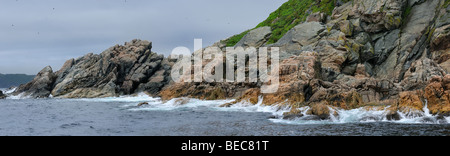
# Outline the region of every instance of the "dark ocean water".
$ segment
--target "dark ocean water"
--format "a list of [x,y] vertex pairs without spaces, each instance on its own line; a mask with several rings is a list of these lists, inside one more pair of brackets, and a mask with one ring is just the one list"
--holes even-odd
[[[398,135],[403,136],[432,135],[445,136],[450,135],[450,124],[434,124],[398,122],[394,123],[381,121],[375,122],[340,122],[336,123],[330,122],[317,122],[313,124],[290,122],[282,122],[270,118],[275,115],[264,108],[247,108],[243,109],[223,108],[215,107],[226,101],[208,101],[190,100],[189,104],[181,106],[165,103],[151,104],[159,99],[139,98],[80,99],[76,100],[60,99],[14,99],[0,100],[0,136],[24,136],[80,136],[126,136],[130,135],[147,136],[274,136],[358,136],[383,136]],[[142,107],[135,106],[141,101],[150,101],[150,105]]]

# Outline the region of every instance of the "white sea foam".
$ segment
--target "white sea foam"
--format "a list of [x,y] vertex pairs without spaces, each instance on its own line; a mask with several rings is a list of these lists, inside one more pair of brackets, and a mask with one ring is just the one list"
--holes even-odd
[[[277,123],[292,124],[334,124],[357,123],[386,122],[413,124],[435,124],[450,123],[450,117],[438,119],[438,117],[430,114],[426,104],[424,108],[422,114],[418,113],[420,115],[412,116],[398,112],[402,120],[394,121],[389,121],[386,117],[389,107],[381,109],[369,109],[362,108],[350,110],[337,109],[330,107],[331,112],[329,120],[320,120],[316,117],[312,115],[307,115],[309,107],[298,108],[303,115],[304,116],[293,120],[286,120],[282,119],[285,112],[289,112],[292,108],[285,106],[268,106],[263,104],[263,98],[259,96],[259,100],[257,104],[252,104],[246,101],[237,103],[229,107],[220,107],[221,105],[236,101],[232,99],[228,100],[203,100],[188,98],[176,98],[168,101],[164,101],[159,98],[154,98],[142,93],[134,96],[126,96],[105,98],[83,99],[75,99],[78,100],[97,102],[117,102],[124,103],[119,107],[131,111],[162,111],[185,110],[194,110],[198,109],[216,111],[260,112],[271,113],[275,118],[270,120]],[[137,107],[137,105],[142,102],[145,102],[149,104]],[[18,98],[24,98],[19,95]]]
[[148,104],[143,106],[138,107],[135,105],[125,105],[121,107],[127,108],[131,111],[152,111],[167,110],[167,111],[179,109],[184,109],[211,108],[216,108],[223,104],[235,101],[233,100],[202,100],[187,98],[177,98],[167,101],[163,101],[159,99],[152,101],[147,101]]
[[[336,116],[330,113],[330,120],[319,120],[310,115],[306,115],[306,111],[302,111],[304,116],[293,120],[284,120],[280,118],[276,119],[271,119],[273,122],[289,124],[337,124],[356,123],[387,122],[405,124],[446,124],[450,123],[450,117],[447,117],[439,119],[440,117],[431,115],[428,110],[427,106],[425,106],[423,115],[409,116],[400,112],[398,112],[401,118],[401,119],[397,121],[393,120],[388,120],[386,117],[389,107],[379,110],[369,110],[362,108],[350,110],[343,110],[341,109],[335,110],[331,108],[331,112],[335,111],[339,114]],[[310,107],[305,107],[301,110],[306,110]]]
[[17,87],[8,89],[6,88],[0,89],[1,91],[2,89],[3,93],[7,95],[6,99],[18,100],[19,99],[29,99],[32,97],[28,96],[24,96],[24,94],[22,93],[17,95],[13,95],[11,94],[15,92],[17,88],[15,88]]
[[[263,112],[272,113],[273,115],[280,116],[285,112],[291,110],[287,107],[271,106],[266,106],[262,104],[262,96],[259,101],[256,105],[246,102],[242,102],[235,104],[230,107],[220,107],[221,105],[235,101],[234,99],[222,100],[203,100],[188,98],[177,98],[167,101],[163,101],[159,98],[154,98],[148,97],[148,101],[144,100],[147,98],[139,99],[135,100],[136,97],[122,97],[113,100],[109,98],[107,99],[96,99],[93,101],[100,101],[104,102],[113,101],[132,102],[129,104],[122,105],[123,108],[127,108],[131,111],[153,111],[164,110],[189,109],[197,109],[199,108],[204,109],[208,109],[214,111],[228,111],[251,112]],[[138,107],[136,102],[146,102],[149,104]]]
[[9,95],[5,98],[8,99],[16,100],[23,99],[31,99],[31,97],[29,96],[24,96],[24,93],[21,93],[17,95],[7,94]]
[[13,93],[16,89],[17,88],[10,88],[12,89],[4,88],[0,88],[0,92],[1,91],[5,94],[9,94]]
[[132,103],[141,102],[148,102],[157,101],[161,99],[159,98],[155,98],[151,97],[144,93],[140,93],[136,95],[131,95],[116,97],[97,98],[91,98],[73,99],[76,100],[86,101],[99,102],[128,102]]
[[260,112],[271,113],[275,116],[283,116],[281,115],[285,112],[287,112],[291,109],[289,107],[285,106],[286,107],[280,106],[271,106],[263,105],[263,98],[261,97],[260,96],[257,104],[253,104],[247,101],[240,102],[229,107],[216,107],[215,110],[222,111],[231,111],[250,112]]

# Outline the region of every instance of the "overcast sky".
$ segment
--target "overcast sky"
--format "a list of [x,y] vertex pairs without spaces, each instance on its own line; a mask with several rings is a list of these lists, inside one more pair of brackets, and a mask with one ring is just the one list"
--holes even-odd
[[136,38],[153,42],[153,51],[167,55],[177,46],[193,47],[194,38],[203,38],[203,46],[210,45],[215,42],[254,27],[287,0],[0,0],[0,73],[15,73],[36,74],[47,65],[51,65],[56,72],[67,59],[79,57],[91,52],[97,54],[116,44],[121,44]]

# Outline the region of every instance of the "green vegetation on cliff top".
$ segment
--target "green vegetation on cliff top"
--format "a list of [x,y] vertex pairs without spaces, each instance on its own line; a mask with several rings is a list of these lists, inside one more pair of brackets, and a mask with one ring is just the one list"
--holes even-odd
[[[331,15],[334,8],[336,0],[323,0],[319,1],[315,0],[290,0],[285,3],[275,11],[271,13],[269,17],[264,21],[259,24],[254,28],[237,35],[235,35],[224,41],[228,47],[234,46],[238,42],[251,30],[261,27],[270,26],[272,30],[272,35],[268,41],[268,44],[275,43],[291,29],[295,26],[305,21],[308,16],[312,13],[318,12],[322,12],[328,15]],[[343,2],[347,2],[351,0],[341,0]]]

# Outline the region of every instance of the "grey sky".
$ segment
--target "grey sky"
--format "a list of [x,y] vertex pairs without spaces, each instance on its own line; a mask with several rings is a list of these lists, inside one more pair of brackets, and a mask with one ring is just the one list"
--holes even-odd
[[193,47],[194,38],[202,38],[204,47],[215,42],[254,27],[287,0],[147,0],[0,0],[0,73],[18,73],[35,74],[47,65],[51,65],[56,72],[67,59],[79,57],[91,52],[98,53],[116,44],[121,44],[136,38],[153,41],[153,51],[167,55],[177,46]]

